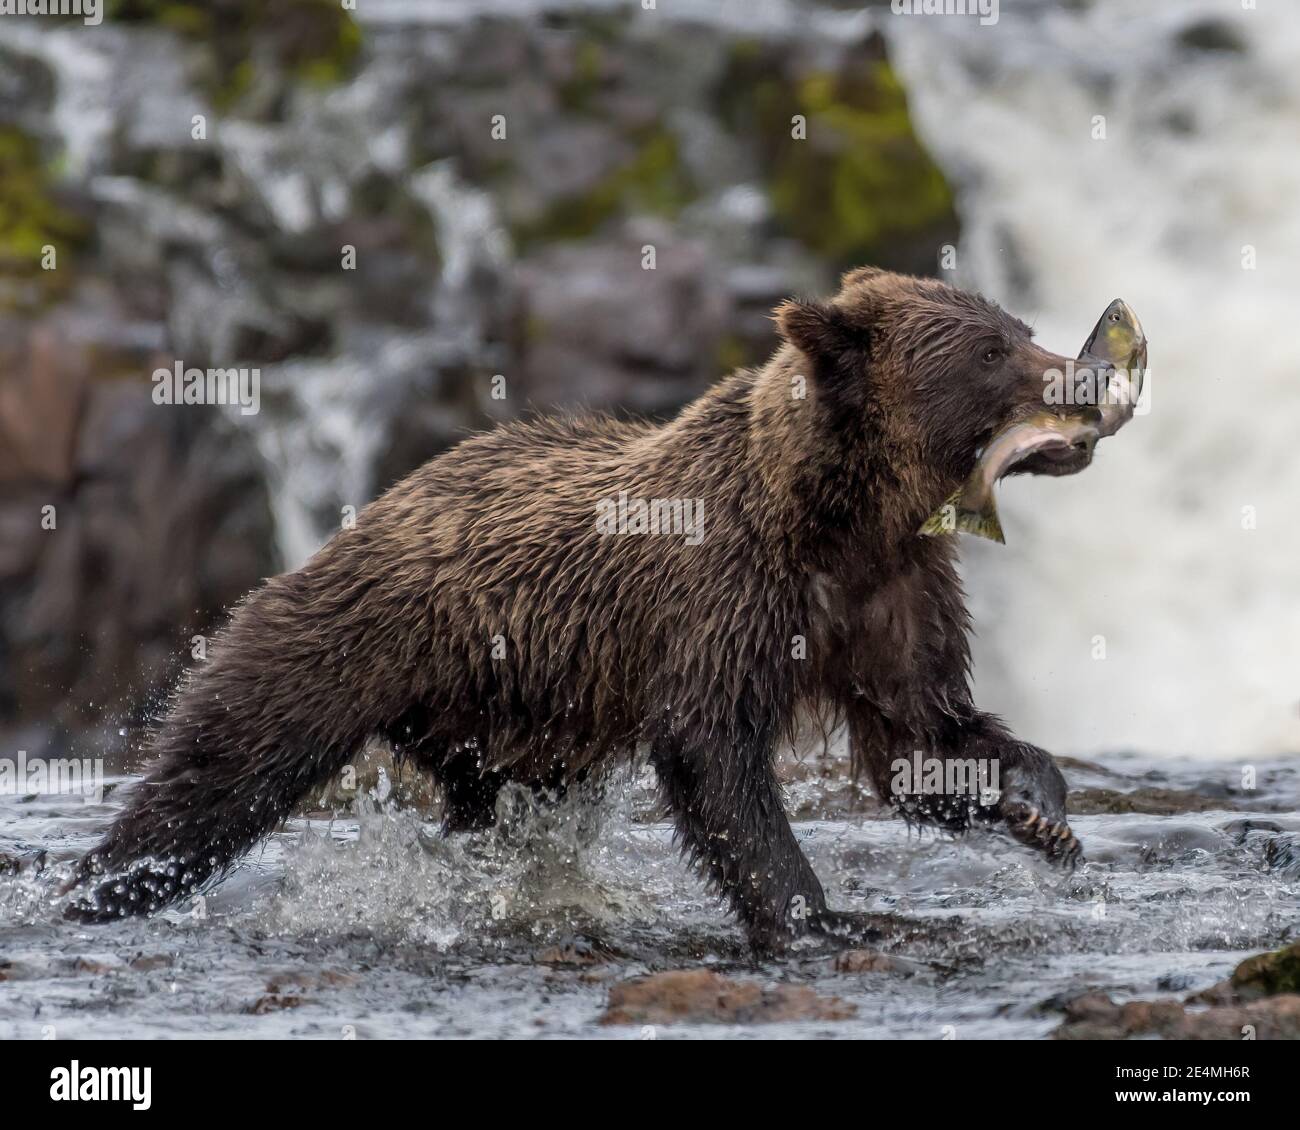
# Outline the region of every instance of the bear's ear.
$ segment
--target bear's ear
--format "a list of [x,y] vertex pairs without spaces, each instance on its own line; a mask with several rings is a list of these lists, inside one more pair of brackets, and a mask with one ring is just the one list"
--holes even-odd
[[774,317],[783,338],[811,358],[830,358],[854,350],[870,351],[870,330],[868,326],[833,304],[787,300],[775,309]]

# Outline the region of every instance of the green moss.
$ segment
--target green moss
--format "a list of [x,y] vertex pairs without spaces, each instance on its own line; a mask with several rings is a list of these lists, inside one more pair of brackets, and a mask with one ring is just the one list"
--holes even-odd
[[585,112],[590,110],[597,101],[603,78],[604,46],[594,39],[582,39],[575,50],[573,75],[559,85],[558,94],[561,105],[570,112]]
[[251,59],[244,58],[227,69],[223,78],[216,86],[211,88],[209,92],[217,109],[222,112],[226,112],[233,106],[252,88],[255,77],[255,67]]
[[[958,227],[952,194],[946,180],[915,135],[903,86],[879,47],[876,57],[859,57],[838,72],[812,71],[795,78],[783,72],[784,63],[749,41],[736,43],[718,97],[720,115],[738,135],[755,138],[758,159],[777,221],[785,231],[840,268],[867,262],[911,270],[933,270],[939,244],[956,238]],[[806,137],[793,137],[795,115],[804,118]]]
[[730,45],[730,65],[734,68],[752,70],[762,65],[763,51],[762,46],[758,40],[738,38]]
[[116,22],[140,22],[155,23],[188,35],[210,34],[217,17],[243,24],[249,14],[244,6],[219,0],[206,5],[192,0],[108,0],[106,11],[108,18]]
[[537,220],[516,226],[513,233],[519,246],[525,247],[542,242],[586,238],[615,215],[651,213],[672,218],[692,197],[692,188],[681,163],[676,138],[661,126],[643,135],[632,158],[610,173],[588,192],[556,202]]
[[[36,141],[14,126],[0,126],[0,272],[37,284],[42,299],[48,299],[65,289],[71,278],[69,254],[84,242],[89,232],[88,223],[58,203],[54,187],[54,179]],[[58,270],[42,270],[43,247],[54,246],[58,255]]]
[[660,129],[644,140],[636,156],[627,166],[615,173],[611,179],[625,202],[635,209],[668,216],[674,216],[691,198],[691,190],[681,164],[676,138],[666,130]]
[[1300,993],[1300,941],[1280,950],[1254,956],[1241,963],[1233,973],[1231,980],[1233,986],[1243,998],[1250,999],[1284,993]]
[[256,65],[265,58],[299,80],[318,85],[334,84],[347,78],[361,45],[361,29],[336,0],[124,0],[109,0],[108,15],[116,21],[153,23],[168,28],[210,50],[215,57],[214,78],[207,86],[219,110],[235,104],[253,85]]
[[[889,64],[881,62],[872,67],[871,81],[848,90],[828,74],[806,78],[797,89],[797,112],[805,115],[809,136],[804,142],[791,138],[774,165],[770,187],[774,211],[793,235],[840,266],[861,262],[878,262],[888,254],[890,243],[934,227],[955,224],[952,196],[944,176],[920,146],[912,129],[903,90]],[[816,137],[824,130],[831,138]]]
[[333,85],[346,81],[362,46],[362,36],[360,28],[350,16],[335,3],[329,10],[338,14],[331,28],[323,37],[315,51],[306,53],[294,65],[295,72],[302,80],[321,86]]

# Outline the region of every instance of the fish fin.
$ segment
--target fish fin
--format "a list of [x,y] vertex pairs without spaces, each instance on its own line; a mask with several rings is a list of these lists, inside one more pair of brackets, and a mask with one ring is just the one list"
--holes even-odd
[[980,511],[966,510],[958,512],[956,523],[958,530],[994,541],[1000,544],[1006,544],[994,498],[991,492],[987,503]]
[[963,489],[959,488],[925,521],[918,531],[920,535],[933,536],[956,532],[960,525],[960,497]]

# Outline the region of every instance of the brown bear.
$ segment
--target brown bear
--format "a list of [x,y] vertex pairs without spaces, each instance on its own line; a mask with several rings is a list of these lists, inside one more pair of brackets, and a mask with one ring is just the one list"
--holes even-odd
[[[548,793],[645,754],[685,849],[738,915],[757,949],[773,948],[808,930],[855,937],[865,920],[831,910],[784,814],[773,751],[809,713],[846,723],[855,767],[908,815],[958,832],[982,820],[1068,863],[1080,848],[1065,822],[1065,784],[1050,755],[1017,739],[970,699],[967,616],[950,538],[919,537],[918,528],[971,472],[982,443],[1010,420],[1043,408],[1043,373],[1067,362],[1033,343],[1029,328],[988,301],[930,280],[860,268],[828,302],[785,302],[774,315],[784,342],[763,369],[732,373],[667,424],[583,417],[514,423],[465,441],[385,492],[298,571],[271,579],[239,605],[202,664],[190,671],[151,741],[157,760],[99,846],[82,860],[73,883],[99,881],[69,904],[68,914],[87,921],[156,910],[217,876],[377,735],[440,782],[447,832],[489,826],[501,785],[516,781]],[[1001,793],[980,799],[899,791],[892,766],[917,751],[943,762],[972,759],[997,765]],[[1084,451],[1029,461],[1022,469],[1065,474],[1088,462]]]

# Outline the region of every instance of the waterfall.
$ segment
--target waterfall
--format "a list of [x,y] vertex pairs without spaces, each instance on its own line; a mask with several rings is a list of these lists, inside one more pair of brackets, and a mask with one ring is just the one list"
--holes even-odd
[[[899,17],[883,21],[921,135],[957,186],[963,230],[955,281],[980,289],[1032,323],[1045,346],[1073,356],[1106,302],[1122,296],[1138,311],[1151,342],[1152,404],[1121,435],[1103,442],[1092,467],[1073,479],[1011,479],[1000,488],[1008,547],[963,542],[965,569],[977,626],[976,683],[981,703],[1004,714],[1020,733],[1061,753],[1135,749],[1151,753],[1250,756],[1300,750],[1300,602],[1296,598],[1300,527],[1290,519],[1300,488],[1295,429],[1300,422],[1300,340],[1290,322],[1300,311],[1295,265],[1300,259],[1300,10],[1290,4],[1105,0],[1083,6],[1004,2],[995,27],[961,17]],[[1102,115],[1105,140],[1093,137]]]

